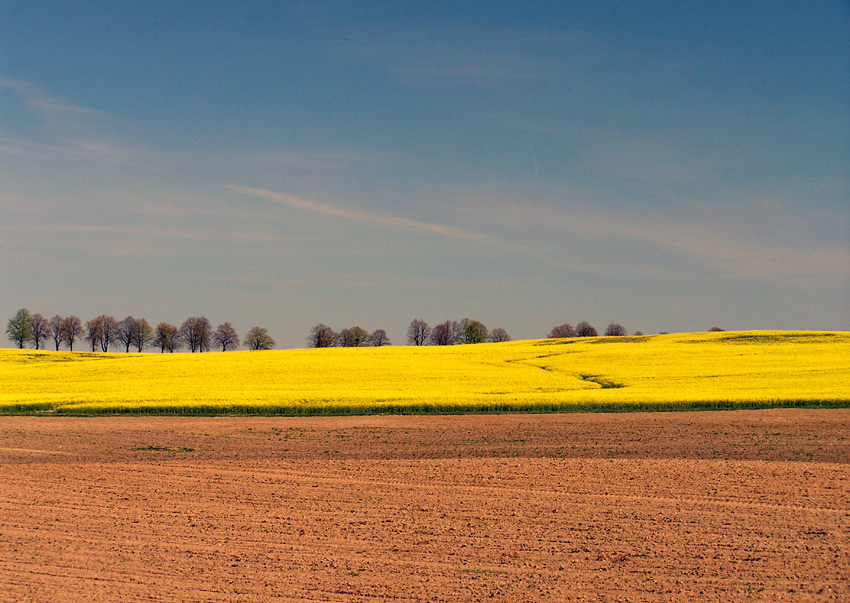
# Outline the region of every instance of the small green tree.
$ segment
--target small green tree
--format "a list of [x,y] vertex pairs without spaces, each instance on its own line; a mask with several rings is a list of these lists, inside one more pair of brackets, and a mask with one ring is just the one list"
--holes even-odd
[[479,321],[467,318],[460,320],[460,326],[458,333],[457,343],[464,344],[469,344],[482,343],[487,340],[489,333],[488,329]]
[[25,343],[33,340],[33,332],[32,328],[33,324],[32,317],[26,308],[22,308],[17,311],[15,316],[8,321],[6,331],[9,340],[16,342],[19,346],[19,349],[22,349]]
[[269,350],[273,349],[275,345],[275,341],[268,333],[266,329],[258,326],[255,326],[250,329],[246,335],[243,343],[249,350],[254,351]]
[[145,347],[149,346],[154,338],[154,333],[152,328],[145,318],[134,320],[132,335],[132,343],[136,348],[139,353],[141,353]]

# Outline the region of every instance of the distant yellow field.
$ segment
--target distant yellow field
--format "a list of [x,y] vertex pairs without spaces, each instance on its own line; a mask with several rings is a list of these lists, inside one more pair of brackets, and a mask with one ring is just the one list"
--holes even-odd
[[755,331],[660,335],[635,337],[544,340],[443,347],[344,348],[191,354],[101,354],[0,349],[0,412],[215,414],[219,413],[360,414],[391,412],[467,412],[672,409],[787,406],[850,406],[850,332],[775,332]]

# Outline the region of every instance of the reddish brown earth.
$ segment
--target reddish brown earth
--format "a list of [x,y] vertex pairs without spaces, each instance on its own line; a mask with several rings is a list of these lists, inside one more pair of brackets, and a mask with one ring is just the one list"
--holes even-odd
[[476,601],[488,599],[507,601],[848,601],[850,591],[850,410],[770,410],[688,413],[465,416],[395,416],[334,418],[0,417],[0,601]]

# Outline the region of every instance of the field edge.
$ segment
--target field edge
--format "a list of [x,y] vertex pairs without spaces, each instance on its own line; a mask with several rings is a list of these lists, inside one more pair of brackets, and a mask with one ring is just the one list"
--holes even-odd
[[605,403],[601,402],[552,404],[464,404],[448,405],[426,404],[370,406],[342,405],[315,406],[311,405],[254,406],[250,405],[201,405],[190,407],[177,405],[125,406],[80,405],[55,407],[51,404],[21,405],[17,407],[12,405],[0,409],[0,416],[94,416],[123,415],[158,416],[273,416],[296,417],[327,416],[414,415],[502,414],[507,413],[536,414],[603,413],[682,412],[753,410],[791,408],[824,409],[850,408],[850,399],[826,400],[731,401],[651,402],[623,404],[615,402]]

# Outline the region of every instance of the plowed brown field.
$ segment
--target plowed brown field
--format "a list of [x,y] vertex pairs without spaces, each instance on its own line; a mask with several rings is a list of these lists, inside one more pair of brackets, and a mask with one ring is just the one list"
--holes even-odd
[[476,601],[488,599],[507,601],[850,601],[850,410],[769,410],[695,413],[348,417],[342,418],[0,417],[0,601]]

